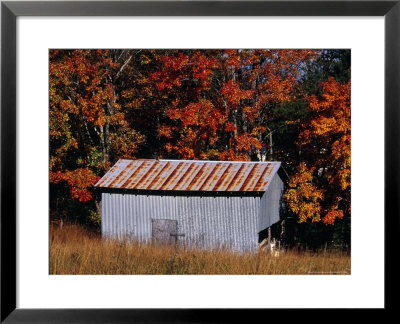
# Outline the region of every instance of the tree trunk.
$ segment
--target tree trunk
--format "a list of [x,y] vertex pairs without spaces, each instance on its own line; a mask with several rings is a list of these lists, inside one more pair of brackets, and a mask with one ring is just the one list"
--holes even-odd
[[105,138],[104,127],[102,126],[100,126],[100,140],[102,152],[103,158],[103,162],[107,162],[108,160],[108,156],[106,147]]
[[284,246],[285,240],[285,220],[282,220],[281,223],[281,228],[280,239],[280,243],[281,241],[283,246]]
[[269,138],[270,150],[270,160],[274,159],[273,158],[273,145],[272,130],[269,134]]
[[97,199],[95,200],[96,212],[99,213],[97,214],[101,216],[102,208],[101,200],[97,200]]

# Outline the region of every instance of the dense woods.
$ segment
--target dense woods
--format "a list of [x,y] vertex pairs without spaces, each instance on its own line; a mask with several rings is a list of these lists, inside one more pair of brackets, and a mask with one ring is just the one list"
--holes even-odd
[[289,178],[284,196],[288,229],[288,243],[305,243],[309,246],[328,244],[346,246],[350,245],[350,189],[350,155],[351,137],[350,108],[350,50],[147,50],[50,50],[49,54],[50,218],[75,221],[88,226],[99,226],[98,193],[93,191],[93,184],[120,158],[154,158],[220,160],[281,161]]

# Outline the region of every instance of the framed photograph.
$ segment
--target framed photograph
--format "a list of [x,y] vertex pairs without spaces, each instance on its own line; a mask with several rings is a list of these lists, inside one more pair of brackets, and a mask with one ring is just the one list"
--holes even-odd
[[2,1],[1,14],[1,320],[7,323],[32,322],[218,322],[235,321],[239,313],[264,316],[269,309],[357,308],[394,309],[391,296],[398,280],[390,263],[398,234],[399,105],[400,5],[398,1],[72,1]]

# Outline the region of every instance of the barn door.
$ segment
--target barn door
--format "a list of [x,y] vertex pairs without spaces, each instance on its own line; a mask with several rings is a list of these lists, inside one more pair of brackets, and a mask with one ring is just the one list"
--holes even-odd
[[175,220],[159,219],[152,219],[152,236],[153,242],[160,244],[175,244],[176,240],[177,226],[177,221]]

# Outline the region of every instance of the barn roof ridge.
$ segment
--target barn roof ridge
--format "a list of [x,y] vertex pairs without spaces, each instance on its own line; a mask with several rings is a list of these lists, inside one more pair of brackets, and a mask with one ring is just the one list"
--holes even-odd
[[220,163],[278,163],[280,164],[282,162],[278,161],[231,161],[213,160],[187,160],[169,159],[160,159],[157,161],[175,161],[194,162],[201,162]]
[[275,161],[219,161],[197,160],[145,159],[119,159],[115,164],[94,186],[98,188],[104,188],[146,190],[196,191],[213,191],[260,192],[266,191],[271,181],[281,166],[281,162]]

